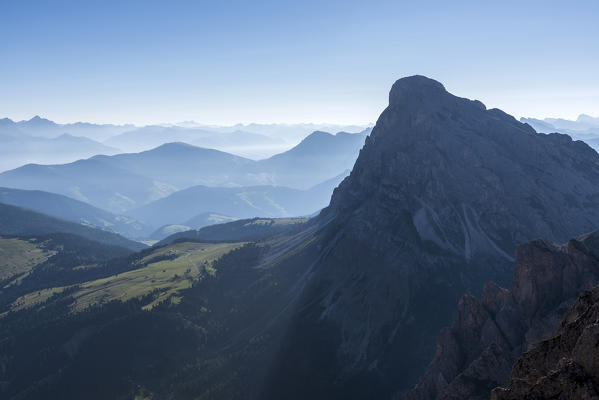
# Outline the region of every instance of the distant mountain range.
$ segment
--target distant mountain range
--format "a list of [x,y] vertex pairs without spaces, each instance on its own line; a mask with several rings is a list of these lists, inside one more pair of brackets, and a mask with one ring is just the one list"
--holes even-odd
[[47,120],[35,117],[28,121],[15,122],[9,119],[0,119],[0,171],[17,167],[30,162],[47,163],[67,162],[100,154],[113,154],[120,153],[119,149],[103,144],[91,138],[98,135],[93,134],[95,130],[99,132],[106,130],[113,132],[118,127],[86,124],[59,125]]
[[267,124],[250,123],[248,124],[238,124],[230,126],[221,126],[201,124],[194,121],[186,121],[176,124],[169,124],[165,126],[175,126],[191,128],[198,128],[218,132],[230,133],[237,131],[249,132],[266,136],[278,139],[293,145],[298,143],[308,135],[314,131],[337,132],[348,132],[355,133],[363,131],[368,126],[351,125],[329,124],[302,123],[290,124],[277,123]]
[[[340,133],[336,135],[319,132],[310,135],[294,148],[286,152],[262,161],[255,161],[215,150],[201,148],[182,143],[170,143],[145,152],[110,156],[97,156],[67,164],[53,165],[30,164],[0,174],[0,186],[31,190],[40,190],[65,195],[117,214],[121,214],[167,196],[177,191],[197,185],[234,187],[262,185],[286,186],[293,188],[306,189],[327,180],[332,179],[350,169],[369,131],[356,134]],[[197,212],[221,212],[227,215],[227,211],[208,208]],[[249,215],[239,215],[229,214],[238,217]]]
[[370,133],[369,129],[356,134],[340,132],[335,135],[325,132],[317,131],[311,134],[296,146],[285,152],[257,162],[249,167],[249,171],[255,174],[264,176],[264,171],[267,171],[268,183],[306,189],[320,182],[328,179],[352,168],[366,137]]
[[189,122],[178,124],[152,125],[139,127],[129,124],[123,125],[97,124],[82,122],[59,124],[36,115],[29,120],[15,121],[8,118],[0,119],[0,171],[18,167],[28,163],[54,164],[70,162],[99,154],[111,155],[123,152],[137,152],[149,150],[166,143],[182,142],[206,148],[212,148],[254,159],[262,159],[284,151],[295,145],[312,132],[316,130],[359,132],[365,127],[324,124],[257,124],[226,126],[212,126]]
[[159,241],[178,233],[200,229],[207,226],[223,224],[237,220],[238,218],[226,216],[221,214],[209,212],[203,212],[188,220],[182,224],[166,224],[157,229],[146,238],[151,241],[157,240]]
[[235,188],[221,188],[201,186],[196,186],[176,192],[164,198],[157,200],[139,208],[129,210],[127,214],[154,226],[162,226],[168,224],[175,224],[186,225],[197,216],[209,212],[240,218],[263,217],[294,217],[311,215],[328,205],[332,192],[350,171],[346,172],[306,190],[302,190],[279,186],[254,186]]
[[[182,142],[197,146],[236,153],[243,153],[253,156],[260,156],[267,154],[273,150],[278,151],[288,148],[288,144],[283,140],[259,134],[238,130],[231,132],[217,132],[205,129],[176,127],[152,126],[147,126],[122,133],[107,140],[104,144],[122,149],[126,151],[135,152],[152,149],[165,143],[176,142]],[[265,149],[262,153],[259,149]]]
[[599,147],[599,117],[593,117],[582,114],[575,120],[569,120],[558,118],[546,118],[542,120],[531,118],[521,118],[520,121],[528,124],[534,128],[537,132],[546,133],[552,133],[556,132],[570,135],[574,139],[584,141],[597,150]]
[[23,133],[32,136],[48,138],[54,138],[66,133],[71,135],[84,137],[101,142],[113,136],[133,128],[134,126],[129,124],[125,125],[101,124],[97,124],[82,122],[59,124],[36,115],[29,120],[14,122],[7,118],[3,119],[14,123],[19,130]]
[[153,229],[139,221],[126,216],[116,215],[83,202],[62,195],[36,190],[25,190],[0,187],[0,203],[16,206],[48,215],[57,218],[118,233],[127,237],[140,239],[145,238]]
[[58,233],[67,233],[77,235],[98,243],[120,247],[135,251],[143,250],[146,246],[144,244],[127,239],[115,233],[84,225],[64,220],[34,211],[6,204],[0,203],[0,235],[35,236]]
[[176,191],[176,188],[171,185],[113,166],[93,158],[60,165],[45,165],[31,164],[0,174],[0,185],[7,187],[31,190],[41,190],[64,195],[90,204],[117,214],[144,203],[164,197]]
[[184,224],[192,229],[199,229],[206,226],[231,222],[237,219],[237,218],[229,216],[211,212],[204,212],[197,215],[184,222]]
[[214,186],[235,186],[257,182],[252,176],[246,176],[246,168],[255,161],[216,150],[197,147],[184,143],[178,142],[165,144],[151,150],[138,153],[128,153],[111,156],[99,156],[93,157],[88,161],[97,162],[112,168],[117,168],[138,175],[147,177],[177,189],[182,189],[198,184]]

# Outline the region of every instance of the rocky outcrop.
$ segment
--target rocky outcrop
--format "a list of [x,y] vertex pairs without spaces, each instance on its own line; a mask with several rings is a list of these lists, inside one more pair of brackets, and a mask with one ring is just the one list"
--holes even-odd
[[599,287],[582,293],[573,307],[566,315],[556,336],[543,342],[523,355],[514,366],[508,388],[496,388],[491,395],[491,400],[550,399],[562,399],[595,400],[599,399]]
[[[570,241],[564,247],[540,239],[517,247],[513,286],[510,292],[492,283],[486,285],[480,301],[466,294],[459,303],[458,317],[452,326],[442,332],[439,338],[437,354],[417,386],[405,396],[404,400],[445,399],[488,399],[492,389],[507,383],[513,363],[523,353],[533,348],[541,341],[554,335],[564,314],[580,292],[599,284],[599,233],[592,233]],[[536,359],[527,364],[539,373],[545,373],[557,365],[559,358],[554,360],[544,359],[546,368],[536,364]],[[565,369],[551,379],[563,379],[569,373],[579,373],[578,369],[564,365]],[[578,320],[577,316],[570,312],[564,321]],[[518,376],[524,367],[515,367],[513,374]],[[594,355],[587,360],[585,365],[591,365],[595,362]],[[582,314],[586,306],[576,306],[575,310]],[[585,336],[586,344],[593,340],[591,336]],[[512,399],[512,397],[498,397],[498,399]],[[525,359],[532,360],[527,353]],[[522,360],[518,365],[524,365]]]
[[[305,397],[387,398],[409,390],[423,373],[435,353],[435,341],[441,328],[449,325],[455,316],[455,306],[464,292],[479,294],[484,283],[491,280],[507,288],[513,275],[513,257],[516,245],[540,237],[559,242],[598,228],[599,221],[599,155],[582,142],[574,142],[567,136],[538,134],[531,127],[496,109],[487,110],[481,102],[457,97],[447,92],[440,83],[422,76],[399,79],[390,91],[389,105],[380,116],[351,173],[334,192],[330,205],[316,220],[324,227],[312,243],[319,249],[318,259],[310,263],[303,286],[303,294],[292,312],[291,323],[272,370],[271,398]],[[481,327],[483,335],[495,334],[490,327]],[[549,305],[539,299],[538,309]]]

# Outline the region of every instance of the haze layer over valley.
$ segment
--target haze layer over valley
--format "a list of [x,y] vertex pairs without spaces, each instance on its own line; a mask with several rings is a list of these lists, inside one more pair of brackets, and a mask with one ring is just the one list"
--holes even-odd
[[321,124],[255,124],[224,126],[204,125],[191,121],[175,124],[152,125],[139,127],[131,124],[120,125],[87,123],[83,122],[60,124],[36,115],[29,120],[15,121],[9,118],[0,119],[0,166],[0,172],[18,167],[28,163],[51,164],[70,162],[100,154],[109,155],[120,153],[134,153],[149,150],[167,143],[181,142],[200,147],[215,149],[256,160],[266,158],[290,149],[311,133],[318,130],[336,133],[341,131],[353,133],[364,131],[368,126]]
[[[12,131],[11,141],[6,142],[5,151],[14,153],[13,144],[27,140],[63,140],[65,133],[57,139],[51,137],[65,129],[91,136],[110,135],[116,141],[131,136],[139,148],[154,143],[159,147],[137,153],[124,153],[112,155],[97,155],[65,164],[28,164],[0,174],[0,187],[4,187],[4,203],[32,208],[36,211],[81,222],[137,239],[161,239],[166,235],[157,232],[174,232],[202,227],[212,221],[201,219],[202,215],[213,215],[230,220],[252,217],[296,217],[312,215],[327,205],[333,189],[350,171],[370,129],[364,129],[356,133],[339,132],[335,134],[319,131],[309,133],[289,150],[258,161],[210,148],[199,147],[180,141],[161,143],[168,140],[179,139],[193,142],[202,139],[202,134],[194,128],[150,127],[114,135],[121,127],[86,124],[59,125],[37,117],[32,120],[6,124]],[[244,143],[242,131],[222,132],[215,128],[210,137],[224,144],[227,140],[239,146],[261,147],[265,143],[250,136]],[[283,134],[294,139],[312,125],[282,126]],[[67,214],[75,200],[88,204],[99,210]],[[278,126],[251,126],[273,135]],[[53,148],[44,147],[44,154],[52,154]],[[97,218],[101,209],[107,216]],[[63,200],[51,193],[66,196]]]

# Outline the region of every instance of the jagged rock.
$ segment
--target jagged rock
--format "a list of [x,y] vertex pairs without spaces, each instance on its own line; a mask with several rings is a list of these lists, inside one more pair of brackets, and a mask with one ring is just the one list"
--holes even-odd
[[491,396],[491,400],[544,399],[561,399],[594,400],[599,399],[599,323],[599,288],[583,292],[562,322],[557,336],[542,342],[521,357],[514,366],[509,384],[506,388],[497,388],[493,390]]
[[572,359],[580,365],[582,366],[586,373],[590,375],[599,376],[599,324],[593,324],[586,326],[583,332],[577,341],[572,353]]
[[[417,386],[405,396],[404,400],[445,399],[488,399],[492,388],[506,384],[513,364],[521,353],[537,346],[541,341],[554,335],[568,307],[575,301],[577,293],[599,283],[598,233],[592,233],[568,242],[567,246],[561,246],[542,240],[536,240],[517,248],[513,286],[510,292],[492,283],[486,285],[480,302],[466,294],[460,304],[467,302],[469,307],[459,307],[458,317],[451,328],[439,336],[437,354]],[[538,385],[536,395],[547,395],[569,376],[580,376],[581,370],[599,372],[599,351],[592,351],[599,343],[599,325],[591,325],[560,338],[540,343],[537,356],[527,355],[514,368],[513,376],[526,375],[530,385]],[[599,311],[592,308],[592,301],[587,301],[584,305],[580,304],[564,318],[572,324],[578,323],[579,317],[590,309],[599,315]],[[552,375],[552,371],[562,358],[562,353],[552,349],[567,349],[568,354],[572,353],[577,365],[564,364],[564,370]],[[571,394],[581,395],[588,392],[586,384],[573,390]],[[545,389],[535,382],[542,378],[546,379],[551,374],[550,383],[544,383]],[[520,378],[513,378],[516,386],[522,385]],[[444,385],[439,384],[438,376],[443,376]],[[496,397],[501,400],[513,397]],[[503,396],[504,391],[496,390]]]

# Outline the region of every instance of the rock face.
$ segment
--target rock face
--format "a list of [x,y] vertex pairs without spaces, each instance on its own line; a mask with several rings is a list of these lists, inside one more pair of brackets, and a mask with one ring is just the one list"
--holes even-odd
[[[583,142],[574,142],[565,134],[537,134],[531,127],[496,109],[486,110],[481,102],[456,97],[448,93],[440,83],[421,76],[399,79],[391,89],[388,108],[381,115],[357,161],[351,175],[338,189],[332,199],[328,213],[339,215],[354,214],[355,225],[384,228],[370,217],[396,214],[400,210],[408,211],[421,240],[431,242],[442,250],[470,259],[481,253],[511,259],[516,244],[540,237],[561,242],[597,228],[599,207],[589,204],[598,200],[599,191],[595,186],[599,176],[598,155]],[[364,239],[370,243],[374,238],[365,232]],[[364,225],[358,215],[369,218]],[[580,211],[589,208],[590,214]]]
[[508,387],[494,389],[491,396],[491,400],[546,399],[550,398],[559,399],[599,400],[599,287],[582,293],[575,304],[565,317],[556,336],[541,343],[536,347],[523,355],[514,366]]
[[[291,324],[278,352],[279,357],[272,369],[266,397],[388,398],[403,393],[414,385],[435,353],[435,340],[441,328],[450,324],[455,314],[455,305],[464,292],[479,292],[485,282],[492,280],[507,286],[513,274],[513,256],[516,245],[540,237],[560,242],[595,229],[599,223],[599,156],[586,145],[559,134],[543,135],[499,110],[487,110],[481,102],[457,97],[447,92],[440,83],[422,76],[399,79],[390,90],[389,103],[367,140],[349,177],[335,190],[329,207],[316,220],[324,227],[312,244],[319,249],[319,258],[308,264],[310,269],[302,283],[303,295],[290,318]],[[496,289],[496,302],[501,304],[503,291]],[[485,356],[493,359],[496,348]]]
[[[536,240],[517,248],[513,286],[511,292],[492,283],[486,284],[480,301],[467,294],[460,301],[457,319],[451,327],[442,331],[438,341],[437,354],[417,386],[405,396],[404,400],[445,399],[488,399],[493,388],[507,383],[513,363],[522,353],[531,349],[543,340],[555,334],[563,316],[580,292],[599,283],[599,233],[594,233],[569,241],[566,246],[560,246],[541,240]],[[536,356],[550,345],[545,342],[535,350],[525,355],[515,368],[512,377],[513,385],[520,390],[523,386],[521,375],[535,371],[536,376],[529,375],[527,385],[532,387],[540,375],[556,368],[561,357],[551,358]],[[556,375],[552,375],[553,383],[545,389],[549,391],[560,385],[559,381],[567,378],[568,374],[581,374],[580,369],[569,363]],[[577,305],[563,321],[562,330],[586,311],[586,306]],[[581,352],[579,346],[578,357],[587,366],[595,365],[599,352]],[[595,337],[596,330],[590,330],[583,338],[581,344],[588,347]],[[497,399],[519,399],[525,397],[513,396],[510,391],[497,391]],[[572,352],[577,340],[573,341],[568,351]],[[564,342],[555,340],[562,350]],[[539,384],[537,390],[546,384]],[[580,299],[588,298],[589,293]],[[541,396],[532,398],[550,398]]]

